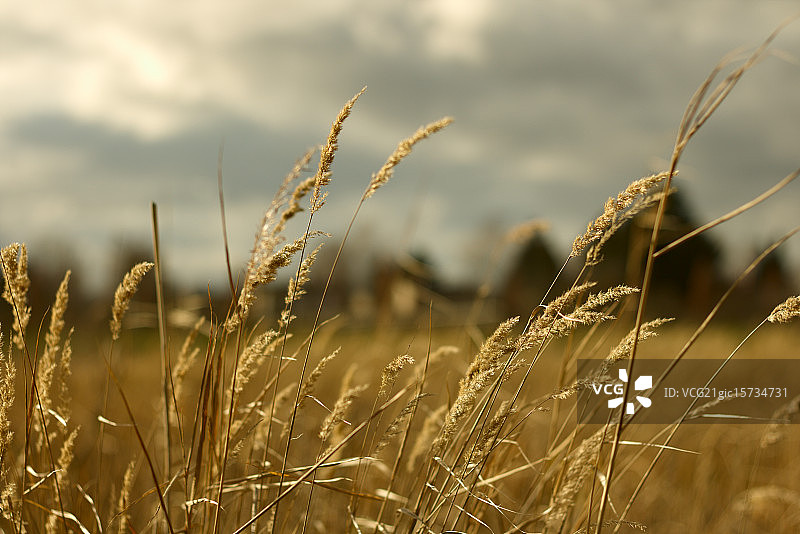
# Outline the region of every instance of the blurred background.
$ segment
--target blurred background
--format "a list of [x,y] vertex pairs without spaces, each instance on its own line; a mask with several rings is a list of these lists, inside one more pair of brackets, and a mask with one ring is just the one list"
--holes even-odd
[[[429,293],[471,303],[481,283],[491,279],[489,308],[499,314],[528,312],[565,258],[573,240],[600,211],[604,202],[636,178],[666,169],[678,123],[690,97],[714,65],[730,51],[749,51],[798,9],[795,1],[566,1],[414,0],[402,2],[327,1],[162,3],[145,0],[108,3],[84,0],[67,3],[0,4],[0,243],[27,242],[32,262],[43,297],[50,300],[66,267],[73,268],[72,294],[103,295],[106,307],[114,287],[133,262],[150,258],[150,202],[158,203],[167,283],[177,293],[227,289],[217,190],[217,158],[222,144],[228,230],[234,269],[245,264],[259,221],[283,176],[307,148],[323,142],[340,107],[366,84],[368,88],[344,126],[326,207],[315,220],[317,228],[334,235],[325,252],[332,255],[364,187],[398,143],[423,124],[449,114],[456,123],[419,146],[361,212],[341,270],[341,296],[367,316],[387,307],[413,317]],[[689,148],[680,166],[675,216],[679,230],[704,223],[748,201],[800,166],[800,22],[782,31],[769,57],[750,72]],[[671,287],[676,306],[704,311],[725,278],[735,274],[762,248],[800,223],[800,183],[794,183],[741,218],[714,230],[675,263],[691,267]],[[766,309],[797,287],[800,245],[790,240],[760,276],[775,289],[762,306]],[[527,242],[496,248],[508,228],[531,219],[547,220],[550,229]],[[628,258],[636,236],[624,235],[615,274],[636,275]]]

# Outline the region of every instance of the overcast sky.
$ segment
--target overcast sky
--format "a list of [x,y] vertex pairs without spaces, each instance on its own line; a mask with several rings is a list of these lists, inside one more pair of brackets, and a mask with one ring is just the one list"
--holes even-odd
[[[397,143],[419,126],[448,114],[456,119],[450,127],[421,145],[398,169],[391,183],[369,200],[356,225],[357,237],[385,247],[395,239],[429,254],[444,274],[456,280],[474,271],[466,251],[487,226],[512,225],[538,216],[551,222],[550,242],[562,254],[609,197],[637,178],[665,168],[682,112],[692,93],[717,61],[735,48],[752,49],[798,8],[795,1],[470,0],[227,2],[88,1],[0,3],[0,241],[27,241],[33,259],[48,259],[51,249],[68,242],[94,278],[105,274],[110,250],[122,243],[150,243],[149,202],[158,202],[169,269],[187,283],[220,282],[224,275],[216,180],[218,146],[225,139],[224,169],[229,231],[235,261],[245,261],[258,222],[282,177],[306,148],[323,142],[340,107],[364,85],[369,86],[343,130],[328,202],[318,228],[340,236],[363,188]],[[774,44],[776,53],[751,71],[686,153],[678,182],[700,221],[707,221],[754,197],[800,165],[800,21],[788,27]],[[800,223],[800,183],[793,183],[777,197],[713,234],[735,248],[731,263]],[[787,253],[800,262],[800,243],[788,243]]]

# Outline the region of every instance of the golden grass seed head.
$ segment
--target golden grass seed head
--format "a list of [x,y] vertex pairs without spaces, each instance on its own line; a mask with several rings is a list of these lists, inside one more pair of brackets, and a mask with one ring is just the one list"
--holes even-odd
[[0,494],[0,517],[8,519],[13,519],[12,510],[19,508],[19,493],[16,485],[13,481],[9,481],[4,486]]
[[507,400],[502,402],[500,407],[492,418],[485,427],[483,432],[477,443],[475,450],[478,451],[477,456],[473,456],[470,462],[476,464],[482,462],[489,454],[492,443],[497,441],[500,430],[504,427],[507,420],[518,412],[518,408],[512,405],[513,404]]
[[578,493],[584,486],[585,481],[593,472],[603,439],[605,428],[601,428],[592,435],[588,437],[574,450],[568,456],[565,461],[570,462],[564,477],[563,482],[553,497],[550,511],[546,518],[547,531],[560,531],[569,512],[575,504]]
[[313,192],[311,200],[311,209],[312,213],[318,211],[324,203],[326,193],[322,190],[330,183],[331,170],[336,152],[338,149],[338,139],[342,129],[344,121],[348,118],[354,105],[358,99],[366,90],[366,85],[352,98],[348,101],[340,111],[333,123],[325,146],[320,151],[320,160],[318,170],[314,178],[314,183]]
[[280,235],[284,228],[287,221],[300,211],[299,207],[293,207],[292,200],[299,201],[309,189],[301,187],[305,182],[295,187],[293,194],[289,192],[293,183],[298,177],[313,154],[314,149],[309,149],[303,157],[296,162],[292,170],[285,176],[263,216],[257,233],[255,237],[255,241],[248,264],[247,270],[248,276],[255,270],[256,266],[272,254],[276,246],[282,242]]
[[[601,236],[592,243],[587,252],[586,259],[586,265],[598,265],[602,260],[602,249],[612,236],[630,220],[643,211],[659,202],[666,192],[658,191],[653,193],[638,195],[628,208],[620,212],[613,214],[611,223],[603,232]],[[666,194],[671,194],[677,189],[671,188]]]
[[510,332],[519,321],[519,317],[513,317],[502,322],[496,329],[482,344],[477,354],[471,363],[461,383],[466,384],[474,380],[482,372],[497,370],[501,357],[508,354],[516,346],[509,339]]
[[25,244],[13,243],[3,248],[0,254],[2,261],[3,273],[5,281],[5,288],[3,296],[13,306],[12,293],[15,298],[20,299],[26,295],[30,285],[30,280],[28,277],[28,263],[27,248]]
[[589,281],[572,287],[546,305],[542,314],[538,316],[535,323],[535,327],[539,328],[546,327],[561,314],[563,309],[570,303],[574,301],[587,290],[595,286],[596,282]]
[[335,427],[340,423],[346,422],[345,415],[357,397],[367,389],[369,385],[361,385],[350,388],[341,395],[335,404],[331,412],[324,420],[318,435],[322,443],[326,442],[332,433]]
[[56,376],[50,386],[52,392],[52,396],[57,399],[59,412],[63,420],[70,420],[72,400],[69,389],[69,385],[72,374],[72,340],[75,328],[71,328],[65,338],[57,366]]
[[[274,280],[277,276],[277,270],[280,266],[279,263],[284,259],[287,266],[292,254],[302,248],[302,245],[291,247],[287,245],[280,251],[273,254],[274,249],[280,244],[281,240],[280,236],[266,235],[260,239],[250,258],[244,283],[240,292],[236,310],[230,315],[226,323],[226,329],[231,332],[241,325],[248,316],[250,309],[256,298],[255,291],[257,286]],[[287,254],[287,250],[294,250],[291,254]]]
[[394,167],[398,165],[400,161],[410,154],[414,145],[418,142],[441,130],[452,123],[453,119],[449,117],[445,117],[420,128],[410,137],[400,142],[395,150],[386,161],[376,174],[374,174],[362,198],[365,200],[372,196],[379,188],[389,181],[394,171]]
[[263,275],[264,266],[274,255],[275,250],[284,240],[281,234],[288,220],[300,211],[299,200],[308,193],[314,178],[301,182],[290,195],[291,184],[296,180],[309,161],[315,149],[309,149],[303,158],[297,161],[291,172],[285,176],[282,182],[262,218],[248,262],[244,282],[241,290],[237,309],[227,320],[226,327],[229,332],[234,330],[248,314],[250,306],[255,298],[252,291],[258,283],[257,278]]
[[466,383],[463,387],[459,389],[459,394],[452,406],[445,416],[445,420],[440,432],[434,440],[431,449],[433,456],[440,456],[456,435],[459,426],[470,413],[479,394],[482,388],[488,381],[487,373],[480,373],[474,381]]
[[777,421],[769,424],[761,439],[760,446],[764,448],[775,444],[782,440],[786,433],[787,424],[790,418],[800,413],[800,394],[787,402],[776,410],[772,415],[771,420]]
[[[353,385],[355,380],[356,375],[360,368],[359,364],[356,362],[352,362],[348,367],[340,381],[339,388],[339,400],[346,398],[351,390],[355,389]],[[332,436],[329,438],[332,444],[338,443],[344,439],[347,433],[348,425],[334,423],[332,430]]]
[[[71,402],[68,383],[71,376],[71,361],[72,351],[71,340],[74,329],[71,329],[67,336],[59,357],[57,349],[44,351],[38,365],[39,369],[36,378],[38,397],[38,402],[45,414],[54,414],[62,421],[68,421],[71,414],[70,410]],[[40,419],[36,419],[32,424],[37,431],[42,431]]]
[[270,330],[258,336],[258,337],[244,349],[240,358],[239,365],[236,371],[236,379],[235,394],[239,395],[255,374],[268,355],[271,353],[274,347],[273,343],[277,338],[278,332],[274,330]]
[[[635,329],[632,329],[609,353],[606,358],[606,362],[609,366],[614,363],[622,359],[629,358],[635,336]],[[639,337],[639,342],[648,339],[657,335],[655,329],[666,323],[673,321],[673,318],[659,318],[642,324],[640,328]]]
[[172,376],[175,397],[179,402],[183,393],[183,383],[186,375],[196,360],[201,350],[197,347],[191,348],[200,330],[207,320],[204,317],[200,316],[195,323],[184,340],[174,366]]
[[63,520],[55,514],[49,514],[46,525],[44,530],[47,532],[57,532],[60,530],[58,526],[63,524]]
[[39,401],[45,412],[53,408],[50,395],[58,395],[62,411],[61,416],[65,419],[69,418],[67,414],[62,412],[69,408],[69,399],[67,381],[70,375],[71,351],[70,339],[72,334],[71,330],[63,347],[60,359],[58,355],[62,333],[65,323],[63,318],[67,308],[68,300],[68,284],[71,272],[67,271],[58,289],[50,314],[50,322],[48,330],[45,336],[45,347],[40,358],[37,376],[37,384],[39,396]]
[[517,341],[509,339],[511,331],[518,321],[520,317],[514,317],[503,322],[497,328],[484,342],[469,367],[465,375],[459,382],[459,391],[457,396],[446,416],[441,431],[434,441],[431,449],[434,456],[440,456],[456,434],[459,426],[471,412],[480,393],[491,381],[495,374],[505,366],[505,358],[512,354],[517,346]]
[[[635,521],[623,520],[610,519],[602,521],[602,528],[624,526],[644,532],[648,531],[647,525]],[[572,533],[573,534],[588,534],[592,532],[596,532],[596,525],[591,525],[591,527],[582,527]]]
[[308,374],[301,387],[299,397],[299,403],[298,407],[302,407],[305,403],[305,399],[314,395],[315,385],[323,373],[326,366],[340,354],[341,347],[337,347],[333,352],[321,359],[312,371]]
[[70,466],[74,458],[74,448],[77,437],[80,430],[80,426],[76,426],[65,439],[60,450],[59,457],[57,463],[58,469],[57,476],[60,484],[68,479],[67,478]]
[[297,277],[291,277],[288,285],[287,294],[284,301],[287,306],[282,315],[281,324],[284,326],[288,324],[288,306],[299,299],[302,296],[306,294],[304,287],[310,280],[310,274],[311,268],[316,260],[319,252],[324,243],[320,243],[301,263],[297,272]]
[[248,274],[240,294],[237,309],[229,318],[226,324],[226,328],[230,332],[240,325],[247,316],[252,305],[256,298],[255,289],[260,286],[268,284],[277,279],[278,271],[290,264],[294,256],[305,247],[308,239],[324,234],[320,232],[312,232],[303,235],[291,243],[286,244],[282,248],[254,266],[252,272],[248,269]]
[[403,427],[409,420],[417,407],[419,400],[428,394],[418,394],[412,398],[390,424],[384,432],[373,451],[373,456],[377,455],[397,436],[403,431]]
[[46,351],[53,351],[57,350],[65,323],[63,318],[67,308],[69,296],[68,295],[68,285],[72,271],[68,270],[58,288],[53,306],[50,313],[50,322],[48,331],[45,337],[46,347]]
[[144,276],[155,264],[148,262],[141,262],[133,267],[124,277],[122,281],[116,289],[112,309],[112,319],[110,322],[110,329],[113,340],[117,340],[120,335],[123,317],[129,306],[130,300],[136,292],[141,281]]
[[[316,181],[315,176],[310,176],[298,184],[293,191],[287,206],[281,214],[279,222],[276,226],[277,233],[283,231],[287,222],[295,215],[301,212],[302,208],[300,202],[312,189]],[[307,167],[315,151],[322,147],[312,147],[301,158],[296,161],[293,168],[285,179],[287,183],[295,180]]]
[[15,395],[15,390],[16,368],[10,354],[10,350],[4,354],[3,339],[2,331],[0,333],[0,460],[4,460],[13,436],[10,417]]
[[626,296],[636,293],[640,291],[638,288],[629,286],[623,284],[614,287],[602,292],[590,295],[587,299],[585,303],[576,309],[576,313],[579,310],[595,310],[614,302],[615,302]]
[[601,238],[605,231],[611,227],[617,214],[631,206],[637,196],[648,193],[652,188],[666,180],[669,176],[668,171],[635,180],[626,189],[618,194],[616,198],[609,198],[605,204],[603,213],[588,226],[586,232],[574,240],[572,248],[571,257],[578,256],[585,247]]
[[119,520],[117,531],[120,534],[128,534],[130,518],[128,511],[131,503],[130,497],[135,477],[135,462],[131,461],[128,465],[123,476],[123,480],[117,504],[117,516]]
[[786,323],[800,315],[800,296],[792,296],[774,308],[774,309],[768,317],[767,320],[773,323]]
[[27,297],[30,284],[28,273],[28,258],[26,244],[13,243],[0,251],[0,257],[5,284],[4,288],[3,297],[11,306],[14,311],[14,318],[12,326],[14,331],[13,342],[20,350],[24,350],[24,334],[30,319],[31,310],[27,305]]
[[397,377],[402,369],[407,365],[414,365],[414,360],[409,354],[402,354],[393,359],[390,363],[385,366],[381,374],[381,382],[378,394],[379,399],[383,398],[389,393],[395,382]]
[[566,312],[565,307],[587,289],[595,285],[593,281],[572,288],[547,305],[544,312],[533,322],[533,326],[519,340],[519,350],[526,350],[538,345],[548,338],[556,338],[564,336],[579,326],[593,324],[615,318],[603,312],[596,310],[638,291],[637,288],[621,285],[599,293],[590,295],[584,304],[580,305],[571,312]]
[[596,282],[588,282],[572,287],[546,305],[536,308],[544,310],[532,322],[530,328],[520,336],[517,342],[519,351],[530,349],[545,340],[548,336],[553,334],[555,323],[559,318],[564,316],[563,309],[590,288],[596,285]]

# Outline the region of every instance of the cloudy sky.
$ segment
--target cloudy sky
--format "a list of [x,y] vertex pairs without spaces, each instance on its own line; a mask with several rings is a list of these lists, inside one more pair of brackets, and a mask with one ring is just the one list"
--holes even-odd
[[[394,241],[428,253],[445,274],[457,280],[475,271],[468,252],[487,230],[539,217],[551,221],[550,241],[562,254],[606,200],[636,178],[664,168],[682,112],[691,94],[718,60],[734,49],[750,50],[798,8],[795,1],[469,0],[230,2],[81,1],[0,5],[0,241],[26,241],[40,261],[68,243],[92,280],[107,271],[109,252],[125,243],[150,242],[149,202],[159,204],[170,271],[185,283],[220,282],[224,275],[216,180],[218,147],[224,138],[224,176],[233,259],[244,262],[258,222],[279,181],[306,148],[322,142],[339,108],[364,85],[369,86],[344,128],[325,215],[319,218],[319,228],[340,236],[364,186],[399,141],[421,125],[449,114],[456,122],[420,146],[398,169],[392,182],[369,200],[356,225],[358,240],[388,247]],[[776,53],[752,70],[686,153],[679,182],[700,221],[708,220],[751,199],[800,165],[800,20],[787,28],[775,43]],[[734,251],[729,264],[800,223],[800,183],[792,183],[781,195],[713,234]],[[790,242],[786,252],[800,262],[800,244]]]

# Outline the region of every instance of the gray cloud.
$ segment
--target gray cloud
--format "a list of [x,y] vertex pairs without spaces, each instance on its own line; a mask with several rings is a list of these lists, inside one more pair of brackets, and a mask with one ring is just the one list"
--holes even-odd
[[[492,219],[511,224],[536,216],[553,221],[553,241],[565,250],[605,200],[634,179],[658,168],[669,155],[679,119],[692,92],[721,57],[736,47],[753,47],[796,8],[793,3],[707,2],[476,2],[448,12],[448,2],[363,4],[347,0],[316,9],[271,5],[272,18],[253,17],[253,4],[234,2],[222,12],[205,3],[188,17],[159,5],[159,22],[136,12],[102,18],[87,9],[60,15],[14,14],[2,36],[6,74],[0,77],[0,87],[10,100],[0,112],[1,185],[0,238],[21,240],[59,233],[96,259],[120,235],[148,239],[147,205],[156,199],[165,215],[173,260],[192,282],[222,277],[216,193],[216,162],[219,140],[225,138],[225,173],[231,238],[240,258],[247,253],[253,230],[278,181],[307,147],[323,141],[339,107],[364,84],[370,86],[343,130],[327,212],[319,218],[322,228],[336,233],[353,208],[361,189],[398,141],[429,120],[452,114],[457,122],[419,148],[397,171],[396,179],[366,205],[361,222],[384,241],[402,241],[410,217],[418,221],[412,245],[427,249],[451,277],[470,271],[456,263],[471,238]],[[799,72],[793,63],[772,56],[750,73],[687,151],[679,181],[700,219],[707,220],[755,196],[798,166]],[[732,223],[714,235],[743,250],[797,224],[800,189],[795,183],[756,215],[759,223]],[[775,47],[800,57],[800,33],[795,23],[778,40]],[[800,261],[800,249],[791,243],[787,249]]]

